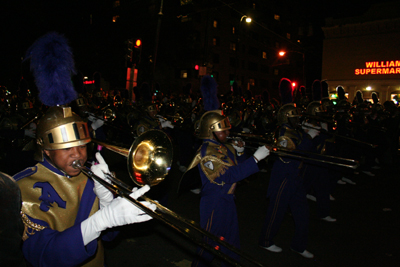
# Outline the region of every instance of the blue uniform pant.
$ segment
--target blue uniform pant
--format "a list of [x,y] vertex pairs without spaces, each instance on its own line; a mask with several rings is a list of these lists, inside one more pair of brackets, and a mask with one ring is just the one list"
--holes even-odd
[[272,192],[269,196],[270,200],[264,224],[262,230],[259,242],[259,246],[268,247],[274,244],[274,239],[277,234],[286,213],[289,207],[295,223],[295,233],[292,241],[291,248],[296,251],[303,252],[306,248],[308,240],[309,213],[309,209],[304,188],[301,182],[285,178],[281,182],[276,191]]
[[[223,240],[240,249],[239,230],[236,207],[233,195],[226,195],[222,197],[210,195],[201,198],[200,205],[200,224],[202,228],[218,237],[223,237]],[[192,263],[192,267],[209,266],[215,257],[212,253],[201,247],[197,247],[197,256]],[[219,246],[221,252],[238,262],[240,261],[240,257],[238,255],[213,241],[205,237],[206,242],[213,247]],[[222,259],[222,266],[231,266]]]

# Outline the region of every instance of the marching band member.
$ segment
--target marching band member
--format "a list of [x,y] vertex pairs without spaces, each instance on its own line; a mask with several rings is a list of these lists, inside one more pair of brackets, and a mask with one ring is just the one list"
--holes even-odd
[[[202,183],[200,206],[200,226],[206,230],[238,248],[240,248],[238,223],[234,192],[235,191],[236,183],[259,171],[257,163],[269,155],[269,151],[264,145],[257,149],[253,156],[246,159],[244,155],[244,148],[242,143],[233,146],[225,143],[229,134],[230,124],[228,119],[222,114],[221,110],[213,110],[204,113],[200,120],[199,133],[199,137],[203,142],[194,159],[187,169],[190,170],[198,165]],[[198,247],[197,252],[198,257],[192,262],[192,266],[208,266],[214,258],[212,254]],[[236,260],[239,260],[239,256],[225,248],[223,246],[220,251]],[[211,245],[215,245],[213,241],[208,241]]]
[[[314,258],[313,254],[306,250],[308,239],[309,209],[303,184],[302,172],[304,163],[302,161],[280,156],[274,163],[271,173],[267,194],[269,201],[267,213],[259,240],[260,247],[272,252],[280,252],[283,250],[274,243],[274,239],[277,234],[285,214],[289,207],[295,222],[295,234],[292,240],[291,249],[306,258]],[[298,129],[299,121],[299,113],[294,103],[292,103],[292,93],[290,80],[283,78],[280,83],[280,92],[283,105],[278,112],[278,121],[279,127],[278,145],[287,149],[308,150],[312,147],[312,139],[319,134],[318,130],[304,127],[303,130]]]
[[[80,169],[74,167],[73,162],[77,161],[83,167],[87,159],[86,145],[91,141],[87,124],[66,105],[75,99],[77,95],[71,83],[70,75],[74,72],[73,60],[65,37],[55,32],[51,32],[40,38],[34,43],[28,53],[40,93],[39,97],[42,103],[50,107],[38,123],[36,135],[36,140],[38,145],[37,164],[18,173],[13,177],[17,182],[20,188],[22,201],[21,214],[24,226],[22,251],[26,260],[32,266],[104,266],[104,250],[102,246],[102,240],[111,240],[117,232],[106,232],[107,229],[134,223],[148,221],[151,217],[132,205],[129,201],[120,197],[114,198],[114,195],[98,182],[94,182],[82,173]],[[100,164],[93,166],[91,171],[101,178],[105,179],[105,173],[109,172],[108,167],[101,156],[96,156]],[[150,187],[146,186],[138,190],[134,189],[130,196],[136,199],[148,191]],[[144,202],[150,209],[155,210],[155,205]],[[61,66],[55,70],[53,66]]]

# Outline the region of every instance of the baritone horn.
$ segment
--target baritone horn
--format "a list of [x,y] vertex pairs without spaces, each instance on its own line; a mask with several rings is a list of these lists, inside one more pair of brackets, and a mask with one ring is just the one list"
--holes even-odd
[[[171,167],[173,158],[173,148],[172,143],[168,135],[159,130],[149,130],[137,137],[129,149],[111,145],[101,141],[91,140],[103,147],[121,155],[127,157],[127,165],[130,176],[134,183],[139,186],[147,185],[152,186],[156,185],[165,179]],[[115,177],[106,173],[106,177],[112,182],[110,183],[95,175],[88,167],[80,165],[79,160],[73,163],[74,168],[78,168],[86,175],[97,181],[115,194],[124,198],[143,211],[154,218],[160,220],[197,244],[234,266],[244,266],[219,250],[219,246],[212,246],[204,240],[212,240],[234,252],[255,265],[256,266],[264,266],[251,258],[232,245],[220,238],[200,228],[194,221],[186,219],[144,195],[140,198],[156,205],[157,209],[154,211],[149,208],[130,196],[132,192],[132,188]]]

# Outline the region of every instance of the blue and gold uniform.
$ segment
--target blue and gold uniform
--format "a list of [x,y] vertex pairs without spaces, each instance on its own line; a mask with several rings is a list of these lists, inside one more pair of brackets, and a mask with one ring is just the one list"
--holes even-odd
[[[214,140],[206,139],[203,143],[189,169],[198,165],[202,182],[200,206],[200,226],[209,232],[219,237],[223,237],[224,240],[238,248],[240,247],[239,230],[234,192],[237,182],[259,171],[257,164],[253,157],[247,158],[244,156],[236,157],[235,149],[231,146],[218,143]],[[199,248],[198,255],[204,260],[209,263],[214,257],[212,254]],[[222,252],[237,260],[238,256],[225,248],[221,248]],[[209,266],[198,259],[193,262],[191,266]],[[211,242],[210,245],[216,245]]]
[[104,251],[100,240],[95,240],[84,246],[81,230],[81,223],[99,209],[99,202],[93,190],[93,181],[82,173],[75,177],[69,177],[45,159],[44,161],[15,175],[14,177],[21,189],[22,203],[21,213],[25,228],[23,237],[24,241],[22,249],[25,257],[33,266],[104,266]]
[[[259,171],[256,160],[265,158],[269,152],[266,148],[263,156],[253,157],[248,158],[242,153],[231,145],[223,143],[229,134],[229,130],[231,126],[227,117],[223,116],[221,110],[207,111],[200,120],[199,133],[199,138],[203,139],[203,142],[191,164],[189,165],[188,170],[198,166],[202,183],[200,206],[200,226],[207,231],[238,248],[240,247],[238,219],[236,209],[234,191],[235,193],[236,183]],[[192,266],[208,266],[214,258],[214,255],[199,247],[197,250],[197,258],[192,262]],[[239,256],[224,247],[221,247],[221,252],[233,259],[239,262]],[[215,242],[207,239],[205,241],[213,247],[219,245]],[[222,266],[226,266],[224,261]]]
[[[259,245],[266,248],[274,245],[274,239],[278,232],[279,228],[289,207],[295,222],[295,234],[292,240],[291,248],[301,254],[306,249],[308,238],[309,210],[302,178],[303,165],[303,161],[283,157],[279,157],[274,163],[271,173],[267,196],[270,200],[264,224],[259,241]],[[287,143],[286,148],[291,148],[299,150],[308,150],[313,146],[311,138],[306,133],[296,129],[288,124],[283,124],[280,129],[278,141]]]

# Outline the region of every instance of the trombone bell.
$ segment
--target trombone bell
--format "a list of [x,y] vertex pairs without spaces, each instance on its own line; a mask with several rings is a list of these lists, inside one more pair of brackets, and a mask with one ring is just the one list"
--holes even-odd
[[152,186],[156,185],[165,179],[171,167],[173,158],[173,148],[172,143],[167,134],[159,130],[148,130],[137,138],[136,139],[131,146],[129,150],[127,148],[123,148],[100,141],[96,140],[91,140],[94,142],[102,146],[127,158],[127,166],[130,177],[136,185],[141,186],[147,185]]

